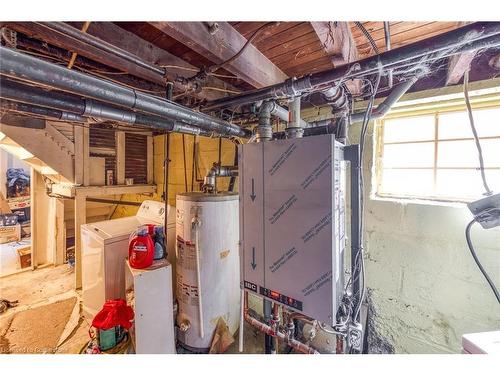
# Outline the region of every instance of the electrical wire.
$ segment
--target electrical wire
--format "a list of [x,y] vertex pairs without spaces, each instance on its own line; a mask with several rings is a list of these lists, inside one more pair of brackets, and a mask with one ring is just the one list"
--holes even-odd
[[[359,155],[360,155],[359,162],[359,184],[360,206],[359,231],[360,235],[360,247],[358,250],[357,259],[359,256],[359,268],[362,274],[361,294],[356,301],[356,305],[353,317],[354,321],[357,321],[360,313],[362,304],[365,296],[366,283],[365,282],[365,268],[363,255],[364,231],[364,175],[363,170],[364,150],[366,135],[372,112],[375,96],[379,88],[381,76],[381,71],[379,71],[376,77],[375,83],[372,87],[372,91],[364,117],[361,129]],[[353,269],[357,269],[357,264],[355,264]]]
[[477,131],[475,126],[468,90],[469,74],[469,70],[467,70],[464,75],[463,85],[463,89],[467,110],[468,115],[471,129],[473,134],[478,154],[481,176],[483,184],[485,191],[485,195],[491,196],[492,192],[487,183],[484,168],[484,162],[481,145],[479,139]]
[[477,256],[473,245],[471,240],[470,233],[472,225],[478,221],[474,218],[467,226],[465,232],[466,239],[468,247],[474,260],[476,264],[488,283],[492,290],[499,304],[500,304],[500,294],[494,283],[485,270],[482,265]]
[[246,42],[240,50],[234,55],[228,59],[219,64],[214,65],[210,66],[207,70],[208,73],[211,74],[221,68],[231,63],[240,57],[246,49],[261,32],[266,29],[277,24],[279,22],[268,22],[257,29]]
[[[159,67],[164,68],[169,68],[183,70],[195,72],[199,72],[199,68],[190,67],[175,65],[159,65]],[[231,79],[239,79],[239,77],[230,75],[229,75],[214,73],[209,74],[215,77]]]
[[355,24],[358,28],[365,36],[369,43],[370,43],[371,47],[377,56],[380,53],[376,44],[370,33],[368,31],[363,25],[361,22],[354,22]]

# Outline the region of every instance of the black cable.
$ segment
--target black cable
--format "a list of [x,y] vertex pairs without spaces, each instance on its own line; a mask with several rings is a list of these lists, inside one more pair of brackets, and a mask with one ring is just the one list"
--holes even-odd
[[188,192],[188,182],[187,175],[186,156],[185,138],[185,134],[182,134],[182,140],[183,156],[184,174],[184,178],[185,192]]
[[463,89],[470,125],[474,138],[478,153],[478,155],[482,180],[485,191],[485,195],[491,195],[492,192],[487,183],[484,168],[484,161],[481,147],[477,131],[475,125],[471,106],[468,91],[469,71],[467,70],[464,75]]
[[377,55],[380,53],[376,44],[370,33],[368,31],[363,25],[361,22],[354,22],[355,24],[365,36],[369,42],[373,50]]
[[470,236],[470,231],[472,226],[476,221],[476,219],[473,219],[467,226],[465,232],[466,239],[468,246],[469,249],[475,262],[483,275],[490,286],[499,304],[500,304],[500,294],[494,283],[489,276],[483,267],[478,258],[474,249]]
[[[372,87],[372,91],[364,117],[361,130],[359,156],[360,154],[359,165],[360,169],[359,176],[360,213],[359,224],[359,230],[361,243],[358,256],[360,261],[359,266],[360,272],[363,272],[362,281],[361,294],[356,302],[356,306],[354,312],[353,320],[357,321],[361,308],[365,294],[365,271],[363,255],[363,246],[364,238],[363,234],[364,228],[364,175],[363,170],[364,148],[366,135],[371,116],[376,93],[377,93],[379,87],[381,76],[380,71],[377,75],[375,83]],[[354,269],[358,268],[358,264],[354,264]]]

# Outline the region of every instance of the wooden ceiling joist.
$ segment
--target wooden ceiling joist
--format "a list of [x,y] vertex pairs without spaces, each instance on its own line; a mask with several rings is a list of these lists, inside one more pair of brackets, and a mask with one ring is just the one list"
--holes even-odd
[[[348,22],[336,22],[323,21],[319,22],[311,22],[311,25],[321,43],[326,54],[330,57],[332,65],[336,67],[358,60],[358,51]],[[361,81],[357,80],[346,82],[348,89],[354,94],[359,94],[361,91]]]
[[[218,30],[214,35],[210,34],[206,25],[202,22],[152,22],[151,25],[217,64],[224,62],[238,53],[248,40],[227,22],[220,22]],[[263,54],[254,46],[250,44],[241,56],[223,68],[257,88],[263,87],[279,83],[285,80],[287,76]]]
[[[89,28],[88,33],[131,53],[136,55],[159,66],[165,66],[167,71],[167,78],[174,81],[177,76],[184,77],[190,77],[196,74],[198,68],[190,64],[184,60],[163,49],[157,47],[151,43],[146,41],[135,34],[125,30],[115,24],[108,22],[93,22]],[[205,82],[206,86],[220,89],[220,91],[210,90],[203,90],[195,95],[198,97],[209,100],[213,100],[221,97],[225,95],[224,90],[235,92],[239,91],[233,86],[215,77],[207,77]],[[183,89],[182,85],[176,84],[177,88],[181,90]]]
[[[458,83],[464,75],[466,71],[470,69],[470,65],[476,54],[476,51],[468,52],[451,56],[448,61],[448,68],[446,81],[446,85],[453,85]],[[459,22],[457,26],[464,26],[469,22]]]

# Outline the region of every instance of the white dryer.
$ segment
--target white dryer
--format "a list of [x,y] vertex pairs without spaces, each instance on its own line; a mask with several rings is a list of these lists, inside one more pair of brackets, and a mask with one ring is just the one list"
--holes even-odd
[[[164,225],[165,211],[165,205],[161,202],[148,200],[143,202],[135,216],[97,222],[81,226],[82,248],[82,289],[83,309],[85,316],[91,319],[100,311],[105,301],[109,299],[125,298],[125,272],[124,261],[128,256],[128,245],[130,234],[140,226],[147,224]],[[166,236],[168,259],[172,264],[175,260],[175,210],[168,206],[167,213],[167,229]]]

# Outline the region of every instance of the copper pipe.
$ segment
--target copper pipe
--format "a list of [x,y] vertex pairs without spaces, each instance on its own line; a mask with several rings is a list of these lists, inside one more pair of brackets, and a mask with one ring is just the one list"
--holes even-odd
[[294,312],[288,315],[288,319],[292,319],[291,320],[295,319],[300,320],[305,322],[310,323],[314,322],[314,319],[308,317],[300,313]]
[[344,353],[343,344],[343,340],[342,336],[338,335],[337,334],[336,343],[336,354],[342,354]]
[[307,345],[297,340],[288,337],[283,333],[278,330],[276,332],[273,328],[266,324],[250,316],[248,312],[248,292],[244,291],[244,317],[245,321],[262,332],[271,336],[275,337],[290,346],[297,351],[307,354],[319,354],[319,352]]

